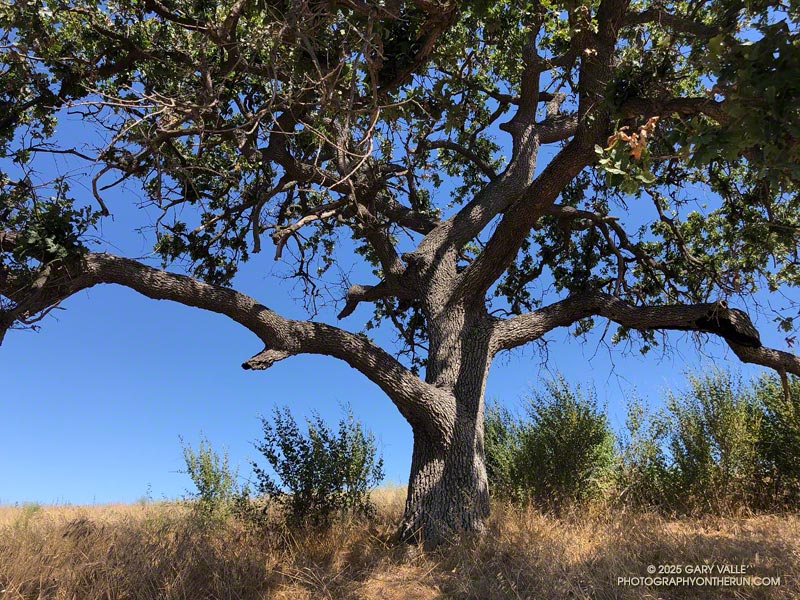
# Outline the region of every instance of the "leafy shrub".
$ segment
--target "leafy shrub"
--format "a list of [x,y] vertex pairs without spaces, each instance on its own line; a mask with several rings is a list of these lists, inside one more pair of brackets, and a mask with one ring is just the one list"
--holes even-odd
[[485,413],[484,434],[484,445],[487,475],[491,494],[497,497],[512,499],[517,496],[518,488],[518,482],[516,472],[516,464],[519,455],[520,425],[507,409],[501,406],[496,401],[486,405]]
[[490,487],[495,495],[519,501],[532,501],[546,508],[554,509],[599,498],[612,482],[614,455],[614,437],[610,429],[604,412],[599,405],[593,391],[585,396],[578,386],[573,390],[560,375],[556,380],[546,383],[544,391],[538,391],[526,400],[526,417],[518,419],[496,404],[487,407],[485,419],[485,452]]
[[383,459],[377,456],[374,434],[364,430],[360,422],[356,421],[351,410],[347,407],[345,417],[339,421],[338,431],[333,431],[316,412],[307,422],[307,435],[303,434],[288,408],[275,409],[271,421],[262,417],[264,439],[255,445],[277,475],[277,481],[254,462],[253,467],[258,483],[256,489],[284,507],[287,522],[292,525],[308,524],[317,527],[329,525],[335,517],[346,515],[371,515],[375,511],[369,497],[370,491],[383,479]]
[[664,447],[670,426],[662,413],[653,413],[645,403],[634,395],[628,402],[625,430],[618,440],[617,466],[615,476],[617,492],[616,502],[639,507],[670,507],[675,499],[672,487],[672,472],[669,466],[669,458]]
[[247,493],[246,489],[240,489],[237,483],[238,470],[231,470],[227,450],[221,456],[212,448],[210,442],[202,435],[197,452],[181,438],[181,443],[186,470],[181,471],[189,475],[197,489],[197,493],[190,493],[190,497],[194,500],[192,507],[193,512],[203,526],[209,526],[222,522],[230,515],[238,497]]
[[517,418],[495,403],[487,406],[485,421],[485,446],[487,470],[492,495],[518,501],[532,500],[550,509],[606,496],[629,506],[690,513],[792,508],[800,506],[800,379],[789,379],[790,394],[787,398],[778,376],[768,375],[746,384],[728,371],[714,370],[688,375],[688,389],[667,394],[662,408],[652,412],[644,401],[634,397],[629,401],[626,423],[614,453],[613,435],[593,393],[584,396],[579,387],[571,389],[561,377],[546,384],[545,389],[528,399],[526,418]]
[[728,372],[716,370],[700,375],[689,375],[689,389],[678,395],[669,393],[666,405],[670,426],[668,442],[673,464],[673,487],[684,509],[717,511],[750,506],[756,475],[759,434],[762,415],[752,393]]
[[753,385],[755,398],[762,414],[758,445],[759,472],[758,501],[761,507],[768,508],[800,505],[800,380],[793,378],[789,381],[790,397],[786,398],[780,379],[776,376],[763,375]]
[[580,503],[601,497],[611,482],[614,457],[614,438],[604,411],[599,405],[594,390],[585,395],[578,385],[573,390],[562,376],[547,382],[544,391],[537,391],[528,399],[527,414],[529,422],[521,428],[520,451],[517,472],[524,488],[524,493],[543,506],[557,508],[564,505]]

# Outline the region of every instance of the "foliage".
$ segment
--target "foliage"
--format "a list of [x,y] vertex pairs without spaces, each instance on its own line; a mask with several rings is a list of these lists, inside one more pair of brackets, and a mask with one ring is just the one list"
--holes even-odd
[[520,451],[520,429],[521,425],[507,409],[496,401],[487,405],[485,412],[484,431],[484,444],[487,475],[492,495],[505,498],[514,498],[517,494],[519,483],[517,479],[516,466]]
[[230,468],[227,450],[220,456],[212,447],[208,440],[201,436],[197,451],[181,439],[181,443],[186,470],[181,472],[189,475],[197,490],[189,496],[192,498],[192,511],[202,526],[213,526],[223,522],[231,515],[237,499],[248,492],[237,484],[238,470]]
[[542,505],[556,507],[564,504],[584,502],[600,496],[609,483],[613,461],[613,434],[610,429],[605,412],[599,405],[594,390],[584,393],[579,386],[572,387],[561,376],[545,384],[544,390],[536,391],[528,398],[526,407],[530,426],[522,429],[518,473],[527,494]]
[[495,405],[487,411],[486,424],[487,435],[486,452],[490,486],[495,494],[522,501],[531,501],[545,508],[558,509],[568,505],[580,504],[601,497],[611,482],[613,459],[613,436],[604,413],[592,391],[585,395],[578,386],[572,389],[561,376],[554,380],[546,382],[542,391],[536,391],[526,401],[526,417],[517,419],[507,411]]
[[796,508],[800,503],[800,384],[797,379],[788,380],[790,393],[788,398],[779,377],[765,375],[746,383],[728,371],[715,369],[687,376],[687,389],[668,392],[661,407],[655,409],[633,394],[628,400],[625,427],[618,436],[613,436],[593,393],[586,395],[560,378],[546,383],[544,389],[527,399],[527,415],[520,419],[496,402],[487,407],[485,422],[485,442],[487,469],[492,495],[516,502],[531,501],[548,508],[589,501],[609,501],[612,505],[654,509],[670,513],[721,513]]
[[[699,301],[717,295],[799,283],[795,265],[779,261],[796,248],[799,167],[795,152],[800,130],[797,107],[798,11],[794,3],[715,1],[700,6],[680,1],[662,18],[663,5],[649,0],[630,6],[619,27],[601,81],[579,75],[592,63],[604,25],[597,3],[467,2],[326,3],[174,2],[166,4],[128,0],[103,2],[7,1],[0,3],[0,69],[7,84],[0,91],[0,156],[9,161],[1,176],[3,193],[16,195],[15,208],[36,222],[38,174],[31,166],[37,156],[49,152],[100,165],[91,188],[100,203],[104,187],[138,179],[148,204],[158,208],[153,244],[166,264],[186,260],[198,278],[229,285],[240,263],[261,250],[263,235],[269,231],[280,249],[294,243],[297,268],[290,271],[315,298],[324,287],[312,283],[329,269],[339,227],[348,227],[359,255],[380,275],[386,272],[385,260],[366,234],[370,227],[383,229],[389,242],[397,241],[397,202],[404,202],[416,217],[436,220],[446,208],[435,203],[446,178],[451,181],[453,204],[463,204],[486,187],[492,175],[508,166],[509,143],[498,139],[497,125],[519,110],[526,64],[546,64],[540,97],[554,126],[578,115],[597,152],[560,193],[560,202],[596,214],[595,224],[547,218],[524,240],[496,289],[512,312],[535,305],[538,279],[551,275],[558,291],[598,286],[638,302]],[[85,233],[85,217],[76,218],[69,228],[61,217],[20,226],[31,232],[17,248],[20,260],[59,252]],[[415,367],[425,365],[416,348],[425,344],[426,326],[417,304],[389,300],[376,304],[373,324],[385,321],[403,330]],[[59,122],[69,119],[65,107],[110,140],[78,146],[58,137]],[[627,197],[652,198],[651,217],[642,229],[626,221]],[[687,186],[703,186],[721,197],[717,206],[693,208],[683,198]],[[467,264],[480,254],[480,238],[466,240],[459,256]],[[370,219],[354,207],[353,200],[371,211]],[[51,187],[69,189],[66,175]],[[549,144],[560,144],[575,132],[570,131]],[[65,194],[58,202],[77,203]]]
[[665,440],[671,424],[662,412],[652,412],[644,401],[634,395],[628,401],[625,429],[618,439],[618,450],[617,465],[615,473],[617,501],[629,506],[664,508],[673,506],[676,498],[674,490],[672,472],[669,467],[669,457],[665,445]]
[[263,439],[256,444],[256,448],[264,457],[275,474],[277,481],[264,467],[252,462],[257,481],[257,490],[283,506],[288,523],[295,525],[309,524],[315,527],[330,525],[335,518],[346,515],[371,515],[375,511],[370,499],[370,491],[383,479],[383,460],[377,453],[374,435],[364,430],[348,406],[345,416],[340,420],[336,431],[332,430],[316,412],[307,422],[307,434],[303,434],[288,407],[274,410],[271,420],[262,417]]
[[56,260],[62,260],[87,250],[82,239],[95,224],[100,217],[100,213],[85,207],[79,209],[74,207],[73,202],[68,196],[68,186],[64,181],[59,182],[53,191],[53,195],[47,198],[40,198],[34,203],[23,202],[19,197],[20,192],[16,189],[8,189],[0,175],[0,220],[4,225],[17,229],[18,240],[10,255],[14,264],[21,266],[33,260],[43,263],[49,263]]
[[753,392],[761,414],[758,448],[759,479],[756,494],[759,504],[766,507],[781,506],[800,507],[800,380],[793,378],[788,382],[789,394],[788,398],[778,377],[764,374],[755,382]]
[[668,511],[691,512],[722,512],[787,508],[797,507],[800,500],[800,474],[797,467],[800,451],[797,379],[790,382],[791,397],[787,398],[778,377],[764,375],[746,384],[728,371],[712,370],[701,374],[689,374],[687,390],[668,393],[663,409],[648,413],[637,400],[629,404],[628,433],[621,442],[617,482],[623,503],[635,506],[649,506]]
[[674,467],[674,485],[680,501],[688,508],[718,510],[748,506],[756,474],[758,437],[761,416],[752,394],[728,372],[714,371],[700,375],[689,375],[689,390],[679,395],[670,393],[667,398],[666,413],[672,424],[667,439]]

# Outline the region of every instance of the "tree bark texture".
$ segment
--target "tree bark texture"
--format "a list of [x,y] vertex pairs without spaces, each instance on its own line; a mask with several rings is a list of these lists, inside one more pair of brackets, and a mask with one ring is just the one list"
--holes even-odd
[[489,494],[484,451],[484,393],[490,358],[491,322],[483,310],[459,304],[455,306],[431,306],[429,323],[430,343],[426,375],[426,382],[453,395],[452,434],[447,444],[441,444],[441,438],[431,439],[425,432],[414,430],[414,445],[405,512],[400,530],[400,538],[430,546],[445,542],[461,532],[482,531],[484,518],[489,515]]

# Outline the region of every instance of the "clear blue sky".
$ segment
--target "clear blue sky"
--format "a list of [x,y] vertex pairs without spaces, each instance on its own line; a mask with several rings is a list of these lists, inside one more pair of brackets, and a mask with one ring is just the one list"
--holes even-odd
[[[259,413],[268,415],[274,406],[288,404],[299,419],[316,410],[331,424],[339,420],[341,403],[350,402],[356,415],[375,432],[384,455],[387,481],[407,481],[411,454],[411,430],[386,396],[363,376],[333,358],[303,355],[280,362],[266,372],[242,371],[240,363],[262,349],[258,338],[225,317],[167,302],[150,300],[122,287],[101,286],[81,293],[67,300],[53,318],[46,319],[40,332],[10,331],[0,349],[0,423],[3,429],[3,448],[0,452],[0,502],[84,503],[129,502],[145,496],[176,498],[192,486],[187,476],[177,472],[183,467],[179,436],[196,446],[202,432],[218,450],[227,446],[232,464],[241,466],[240,475],[249,476],[248,459],[257,457],[251,443],[260,435]],[[672,355],[663,357],[658,349],[646,357],[622,355],[619,349],[598,345],[597,335],[584,342],[570,337],[566,330],[551,332],[547,365],[532,347],[496,359],[487,384],[487,398],[497,398],[514,407],[533,384],[559,370],[572,382],[595,385],[601,401],[607,402],[612,425],[622,426],[626,398],[634,389],[656,401],[664,388],[682,386],[684,369],[715,363],[738,368],[739,362],[718,342],[704,348],[713,358],[701,358],[687,334],[672,333]],[[269,247],[243,268],[234,285],[285,316],[304,317],[289,284],[269,275],[276,267]],[[136,198],[119,191],[108,197],[114,220],[103,225],[102,237],[117,244],[117,252],[139,257],[149,252],[149,243],[132,231],[143,219],[133,207]],[[321,312],[319,319],[358,331],[371,310],[362,306],[353,316],[337,324],[333,309]],[[765,343],[782,348],[786,346],[770,321],[757,320]],[[83,135],[78,128],[66,134]],[[389,343],[390,335],[377,339]]]

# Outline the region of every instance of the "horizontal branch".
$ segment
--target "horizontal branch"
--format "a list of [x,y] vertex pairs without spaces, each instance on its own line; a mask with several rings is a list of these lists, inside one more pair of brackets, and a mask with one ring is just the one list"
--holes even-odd
[[348,289],[345,306],[337,316],[337,319],[342,319],[350,316],[361,302],[373,302],[377,300],[393,297],[408,300],[416,297],[411,291],[394,282],[390,283],[384,280],[374,286],[355,284]]
[[630,118],[643,116],[648,117],[656,116],[667,117],[676,114],[683,116],[689,116],[703,114],[722,124],[729,122],[730,118],[724,109],[724,102],[717,101],[710,97],[682,97],[657,101],[639,98],[628,99],[619,109],[623,117]]
[[484,160],[469,148],[453,141],[449,140],[425,140],[419,145],[423,148],[450,150],[460,155],[471,162],[475,166],[490,180],[496,179],[497,174],[493,168]]
[[492,345],[493,352],[513,348],[538,339],[554,328],[568,326],[587,317],[602,316],[625,327],[642,331],[657,330],[672,330],[704,332],[722,337],[741,361],[762,365],[782,372],[800,375],[800,357],[781,351],[762,346],[759,335],[748,315],[739,309],[729,308],[724,301],[685,305],[635,306],[618,298],[597,292],[572,295],[563,300],[529,313],[497,322],[494,329]]
[[694,20],[671,13],[665,9],[657,8],[651,8],[640,12],[633,12],[629,13],[625,16],[624,25],[629,26],[647,24],[656,24],[660,26],[668,27],[674,31],[700,37],[710,38],[719,34],[719,29]]
[[441,223],[439,219],[431,215],[422,213],[404,205],[387,195],[386,199],[381,199],[380,209],[388,218],[402,227],[406,228],[418,233],[425,235],[429,233]]
[[[43,311],[81,290],[100,284],[118,284],[134,290],[152,299],[167,300],[225,315],[255,333],[265,344],[265,350],[242,364],[245,369],[265,369],[277,361],[300,353],[321,354],[341,359],[375,383],[389,396],[412,426],[431,435],[431,439],[448,441],[455,409],[452,397],[421,380],[390,355],[364,337],[327,324],[284,318],[246,295],[231,289],[206,283],[191,277],[163,271],[130,259],[102,253],[89,253],[49,266],[46,280],[33,290],[33,278],[5,274],[0,280],[0,294],[29,311]],[[0,232],[0,247],[7,251],[9,243],[16,237],[12,232]],[[8,329],[14,324],[0,318],[0,329]]]

